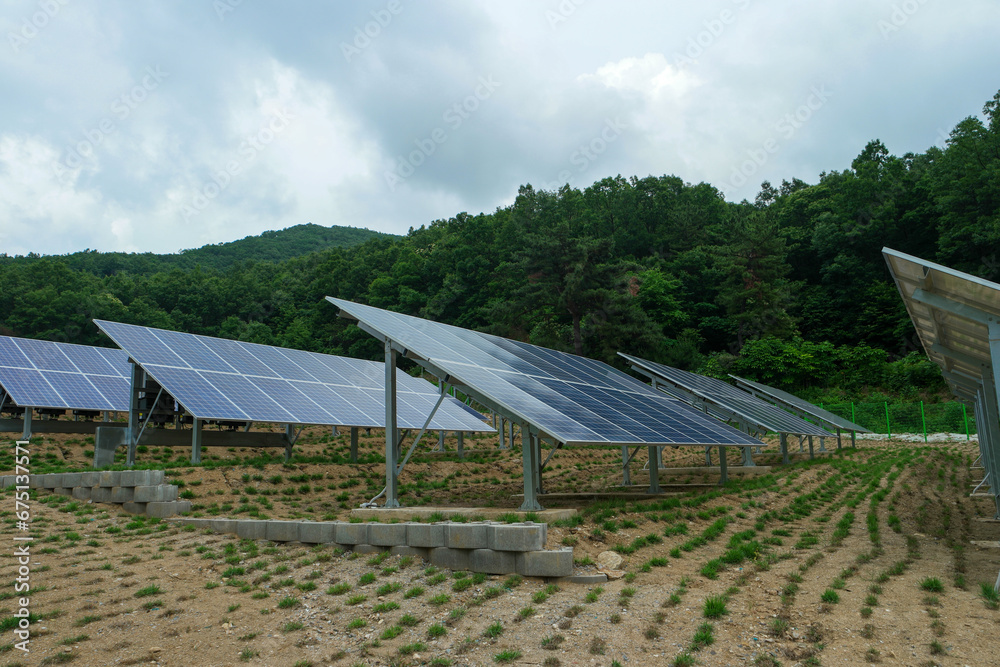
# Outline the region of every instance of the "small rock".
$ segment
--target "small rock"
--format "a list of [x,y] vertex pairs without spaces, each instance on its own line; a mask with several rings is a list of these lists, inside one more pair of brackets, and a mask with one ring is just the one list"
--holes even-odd
[[599,554],[597,560],[598,570],[617,570],[623,561],[622,556],[612,551],[604,551]]

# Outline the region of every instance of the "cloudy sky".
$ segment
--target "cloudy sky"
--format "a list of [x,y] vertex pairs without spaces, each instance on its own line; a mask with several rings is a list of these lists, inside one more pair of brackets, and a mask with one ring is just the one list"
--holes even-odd
[[994,0],[734,0],[625,2],[605,0],[384,1],[362,2],[211,0],[163,2],[71,0],[0,0],[0,254],[65,253],[84,249],[171,252],[305,223],[351,225],[396,233],[462,212],[489,212],[512,201],[519,185],[584,187],[606,176],[675,174],[690,182],[709,181],[733,201],[753,197],[762,181],[798,178],[814,183],[822,171],[846,169],[868,140],[879,138],[897,155],[941,143],[958,120],[977,114],[1000,87],[1000,4]]

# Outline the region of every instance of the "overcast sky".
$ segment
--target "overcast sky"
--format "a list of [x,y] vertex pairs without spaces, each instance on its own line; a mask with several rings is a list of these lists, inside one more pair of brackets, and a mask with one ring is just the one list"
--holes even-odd
[[734,201],[755,196],[762,181],[798,178],[814,183],[821,172],[845,169],[870,139],[881,139],[895,155],[939,145],[958,120],[976,114],[1000,87],[1000,4],[995,0],[833,0],[829,1],[753,0],[614,2],[609,0],[305,2],[249,0],[172,1],[0,0],[0,254],[57,254],[89,249],[171,252],[305,223],[348,225],[396,233],[462,212],[478,213],[511,203],[522,183],[551,190],[567,182],[581,188],[607,176],[674,174],[691,183],[709,181]]

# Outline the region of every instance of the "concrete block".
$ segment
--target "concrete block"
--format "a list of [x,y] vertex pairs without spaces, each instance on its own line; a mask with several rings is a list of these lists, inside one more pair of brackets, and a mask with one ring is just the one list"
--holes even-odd
[[517,572],[517,553],[513,551],[497,551],[489,549],[476,549],[471,552],[470,565],[469,569],[475,572],[480,572],[496,574],[508,574]]
[[546,524],[495,524],[491,526],[489,548],[498,551],[533,551],[545,549],[545,532]]
[[430,550],[430,561],[433,565],[458,571],[471,569],[471,551],[463,549],[453,549],[445,547],[435,548]]
[[60,476],[60,484],[62,487],[71,489],[82,485],[82,477],[83,473],[62,473]]
[[42,482],[42,488],[51,489],[61,487],[61,474],[44,474]]
[[267,525],[268,521],[264,520],[237,520],[236,531],[237,536],[243,539],[255,539],[253,540],[265,539]]
[[606,574],[587,574],[585,575],[575,575],[566,577],[562,579],[563,582],[588,585],[592,585],[605,583],[609,580]]
[[412,547],[427,548],[434,548],[446,546],[446,525],[438,523],[433,524],[407,523],[407,531],[406,544]]
[[91,498],[92,489],[88,487],[79,486],[73,488],[71,494],[74,499],[81,500],[90,500]]
[[403,523],[393,524],[369,523],[368,526],[368,538],[367,543],[378,546],[399,546],[407,544],[407,524]]
[[152,502],[146,503],[146,514],[151,517],[164,518],[191,511],[192,505],[191,501],[171,501],[169,502]]
[[368,544],[368,532],[369,524],[361,523],[347,523],[337,522],[335,532],[335,542],[342,545]]
[[0,488],[5,489],[15,485],[15,476],[11,475],[0,476]]
[[93,502],[106,503],[112,503],[112,488],[106,487],[93,487],[91,490],[91,499]]
[[125,512],[132,514],[146,514],[147,503],[139,503],[130,501],[122,503],[122,507]]
[[29,482],[28,487],[34,489],[38,489],[45,488],[44,483],[45,475],[39,474],[29,475]]
[[140,471],[130,470],[125,470],[120,472],[119,481],[119,486],[132,487],[137,486],[136,479],[136,473]]
[[164,483],[164,471],[160,470],[130,470],[122,472],[121,486],[154,486]]
[[492,525],[485,523],[448,523],[446,534],[446,547],[453,549],[484,549],[489,547]]
[[361,554],[375,554],[384,552],[388,550],[389,547],[366,544],[357,544],[352,546],[352,550]]
[[233,519],[207,519],[207,527],[211,529],[213,532],[221,534],[236,534],[238,521]]
[[307,544],[328,544],[335,543],[335,530],[336,524],[332,522],[313,522],[301,521],[299,525],[298,541]]
[[98,486],[105,487],[112,487],[119,486],[121,471],[104,471],[100,473]]
[[72,496],[72,489],[68,488],[60,487],[52,489],[53,492],[60,495],[68,496]]
[[135,502],[134,493],[134,487],[128,487],[116,486],[111,488],[111,502],[118,503],[131,502]]
[[390,554],[397,556],[412,556],[421,558],[428,561],[430,556],[429,549],[409,546],[392,546],[389,550]]
[[134,502],[166,502],[178,500],[178,487],[171,485],[162,484],[154,486],[134,486]]
[[146,481],[148,485],[157,485],[165,483],[165,470],[146,470],[147,476]]
[[209,528],[213,519],[195,518],[181,517],[183,518],[175,518],[170,521],[173,523],[183,526],[191,525],[197,528]]
[[92,487],[99,486],[100,478],[100,472],[88,472],[82,473],[81,482],[81,486]]
[[540,577],[565,577],[573,574],[573,555],[572,548],[562,549],[563,550],[545,551],[517,552],[517,573],[523,576]]
[[291,542],[298,541],[300,521],[274,520],[268,520],[265,533],[265,539],[276,542]]
[[[116,450],[120,447],[127,447],[128,437],[127,428],[115,427],[97,427],[95,434],[94,468],[99,469],[109,467],[113,465]],[[118,484],[107,484],[112,487]]]

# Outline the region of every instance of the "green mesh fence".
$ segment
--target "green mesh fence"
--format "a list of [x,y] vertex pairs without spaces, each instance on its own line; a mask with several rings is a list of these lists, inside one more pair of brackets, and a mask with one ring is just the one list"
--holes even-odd
[[964,408],[963,404],[957,402],[937,403],[911,403],[860,402],[848,403],[820,404],[820,407],[862,426],[876,433],[901,433],[916,434],[941,433],[976,434],[976,427],[972,413]]

